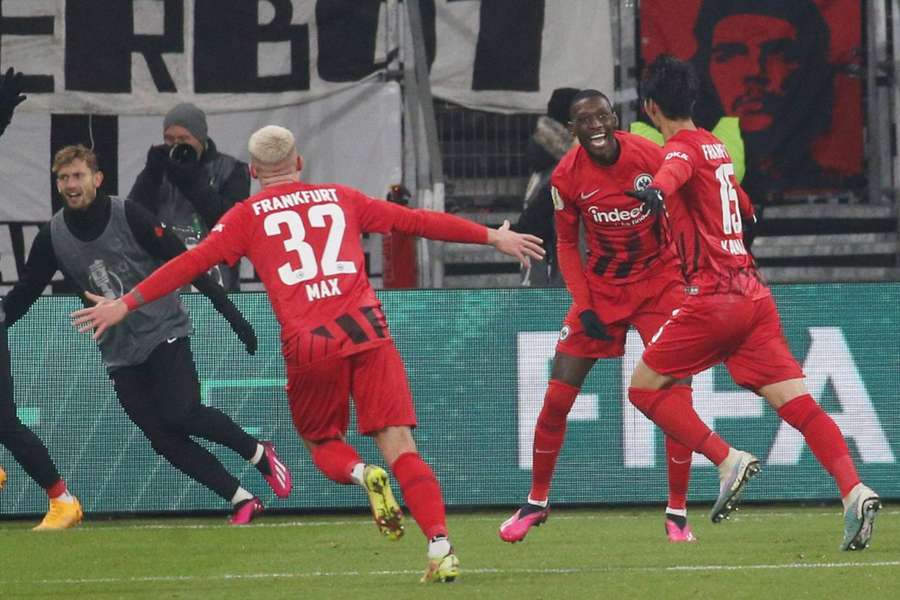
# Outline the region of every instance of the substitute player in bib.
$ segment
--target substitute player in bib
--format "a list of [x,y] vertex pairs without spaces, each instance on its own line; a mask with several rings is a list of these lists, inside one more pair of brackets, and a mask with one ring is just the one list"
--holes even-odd
[[[662,148],[639,136],[617,130],[618,119],[606,95],[591,89],[578,92],[570,106],[569,128],[580,143],[563,157],[551,177],[551,194],[554,202],[559,266],[573,301],[565,319],[556,348],[550,379],[535,429],[533,449],[532,486],[526,503],[501,525],[499,535],[506,542],[522,541],[531,527],[543,523],[549,514],[549,488],[566,430],[567,417],[584,381],[597,359],[617,357],[624,355],[626,332],[633,325],[645,344],[683,300],[684,284],[677,257],[669,245],[661,245],[658,218],[642,211],[640,203],[622,193],[622,189],[642,189],[662,163]],[[696,541],[687,520],[686,497],[690,474],[692,451],[668,436],[666,442],[669,489],[665,526],[668,539],[674,542]],[[680,400],[690,405],[693,393],[687,378],[673,388]],[[579,248],[579,231],[583,223],[589,249],[589,259],[584,265]]]
[[759,470],[759,463],[751,454],[733,449],[701,422],[694,411],[679,400],[672,383],[723,361],[734,381],[764,397],[781,418],[800,431],[813,453],[838,484],[844,507],[843,550],[860,550],[868,546],[876,514],[881,505],[878,495],[861,482],[843,436],[833,419],[823,411],[807,391],[800,366],[789,351],[773,299],[743,243],[740,205],[749,203],[734,177],[733,165],[724,144],[707,131],[695,126],[691,116],[700,85],[690,64],[666,55],[657,58],[647,69],[640,84],[644,110],[666,138],[664,163],[647,189],[631,193],[653,212],[665,210],[689,283],[694,292],[670,318],[645,351],[632,376],[629,396],[634,405],[672,436],[706,456],[720,468],[720,494],[711,516],[716,523],[732,511],[746,482]]
[[406,504],[428,540],[428,567],[421,581],[453,581],[459,574],[459,563],[449,540],[440,486],[430,467],[419,456],[410,430],[417,422],[403,363],[393,343],[381,305],[366,276],[361,233],[398,231],[432,239],[490,245],[525,262],[543,256],[539,238],[510,231],[507,224],[495,231],[448,214],[411,209],[371,198],[354,189],[336,184],[308,184],[299,180],[303,162],[290,131],[280,126],[266,126],[250,136],[251,175],[260,180],[263,190],[231,208],[197,247],[162,267],[121,299],[73,313],[81,332],[93,328],[95,338],[136,308],[149,304],[220,261],[232,264],[247,255],[264,285],[281,328],[282,347],[288,378],[287,390],[294,424],[319,470],[335,483],[360,485],[366,490],[378,528],[387,538],[398,539],[403,533],[402,514],[389,485],[387,473],[381,467],[366,464],[344,438],[349,422],[349,398],[352,394],[361,433],[372,436],[400,486]]
[[[242,486],[212,453],[191,438],[200,437],[228,447],[256,466],[277,497],[286,498],[291,490],[291,475],[276,454],[273,445],[250,436],[222,411],[202,404],[200,386],[188,335],[192,329],[190,319],[177,294],[171,294],[154,306],[134,313],[121,327],[97,340],[100,352],[119,401],[129,418],[145,434],[156,454],[233,505],[232,525],[245,525],[263,510],[262,502]],[[82,145],[64,147],[55,154],[52,169],[64,205],[38,233],[32,245],[21,279],[5,298],[3,306],[9,326],[24,316],[57,271],[61,271],[79,290],[92,290],[109,298],[118,297],[168,259],[186,250],[182,242],[138,204],[105,195],[98,189],[104,180],[93,151]],[[206,274],[193,282],[221,313],[251,354],[258,344],[253,330],[221,288]]]

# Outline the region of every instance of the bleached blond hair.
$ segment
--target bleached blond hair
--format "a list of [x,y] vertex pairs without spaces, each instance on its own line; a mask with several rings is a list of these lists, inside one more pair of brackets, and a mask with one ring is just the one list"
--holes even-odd
[[283,127],[275,125],[268,125],[258,130],[251,135],[248,142],[248,150],[252,161],[256,164],[267,166],[275,166],[292,158],[296,149],[294,136],[291,131]]

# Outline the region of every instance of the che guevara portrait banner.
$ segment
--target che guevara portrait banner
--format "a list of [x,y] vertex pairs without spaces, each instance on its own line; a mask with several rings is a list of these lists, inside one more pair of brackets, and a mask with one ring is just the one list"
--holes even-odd
[[702,93],[694,114],[700,125],[711,129],[722,116],[738,116],[746,150],[747,170],[744,185],[753,197],[778,197],[781,192],[849,189],[861,186],[863,157],[862,64],[863,55],[861,3],[855,0],[642,0],[640,8],[640,57],[647,63],[663,52],[693,62],[700,76]]

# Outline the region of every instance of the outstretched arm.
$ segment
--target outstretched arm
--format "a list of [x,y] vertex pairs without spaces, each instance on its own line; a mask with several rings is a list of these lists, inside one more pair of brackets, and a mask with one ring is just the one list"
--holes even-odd
[[693,175],[694,170],[691,147],[678,143],[669,143],[663,149],[665,156],[663,163],[654,176],[649,186],[637,191],[628,190],[623,193],[642,201],[642,211],[649,214],[662,214],[665,204],[664,200],[683,186]]
[[510,230],[509,222],[505,221],[501,227],[495,230],[486,227],[447,213],[418,209],[411,209],[395,204],[361,196],[362,210],[360,217],[362,231],[384,233],[396,231],[433,240],[492,245],[499,251],[514,257],[527,266],[530,257],[541,261],[545,253],[541,245],[542,239],[529,234],[521,234]]
[[678,144],[669,144],[664,147],[665,157],[663,164],[654,176],[650,187],[660,190],[665,197],[676,191],[690,179],[693,174],[694,168],[689,147]]
[[246,243],[242,219],[244,207],[239,204],[223,216],[221,221],[199,245],[164,264],[127,294],[113,301],[107,300],[91,294],[85,296],[98,305],[72,312],[73,324],[81,333],[93,329],[92,338],[97,339],[110,327],[120,322],[129,311],[155,300],[187,284],[219,262],[233,264],[243,254]]
[[[125,202],[126,217],[135,239],[148,254],[164,262],[172,259],[187,251],[182,241],[162,224],[157,221],[147,210],[133,202]],[[191,282],[204,296],[209,299],[216,311],[222,315],[250,354],[254,354],[257,347],[257,339],[253,329],[227,295],[225,289],[213,280],[206,271]]]
[[86,291],[85,297],[92,302],[96,302],[95,306],[76,311],[71,314],[73,318],[72,324],[82,333],[93,330],[92,338],[96,340],[109,328],[121,322],[130,310],[134,310],[145,304],[152,302],[186,285],[220,261],[217,257],[210,258],[211,252],[203,252],[203,242],[197,247],[176,257],[160,267],[128,293],[113,301]]

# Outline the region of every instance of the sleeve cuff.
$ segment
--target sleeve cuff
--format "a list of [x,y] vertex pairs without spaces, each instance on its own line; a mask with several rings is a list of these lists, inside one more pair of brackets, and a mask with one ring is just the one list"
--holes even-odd
[[137,290],[133,290],[121,298],[129,311],[135,310],[144,304],[142,295]]

